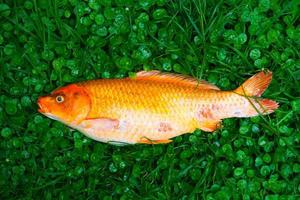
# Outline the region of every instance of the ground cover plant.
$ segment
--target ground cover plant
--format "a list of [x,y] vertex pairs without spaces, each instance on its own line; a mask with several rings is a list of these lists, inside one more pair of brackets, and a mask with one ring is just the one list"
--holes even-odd
[[[300,83],[300,61],[299,56],[300,42],[299,1],[245,0],[212,1],[198,0],[58,0],[5,0],[0,3],[0,182],[0,199],[182,199],[264,199],[269,200],[286,199],[300,199],[300,158],[299,154],[300,136]],[[222,128],[211,134],[197,130],[193,133],[175,138],[172,144],[164,145],[138,145],[119,147],[97,142],[87,138],[77,131],[73,132],[61,123],[49,119],[37,113],[36,99],[58,87],[69,83],[98,78],[119,78],[133,75],[142,69],[147,70],[154,69],[192,75],[215,84],[224,90],[234,89],[251,75],[263,69],[270,69],[273,73],[273,81],[264,96],[280,102],[280,108],[270,116],[241,119],[225,119]]]

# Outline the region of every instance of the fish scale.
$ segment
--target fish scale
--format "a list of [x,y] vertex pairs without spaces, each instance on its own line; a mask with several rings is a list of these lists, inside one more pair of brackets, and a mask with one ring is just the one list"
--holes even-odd
[[[198,123],[195,119],[196,112],[201,111],[201,105],[205,105],[206,109],[215,114],[214,116],[219,117],[217,110],[211,108],[219,98],[224,96],[222,103],[218,106],[222,108],[230,107],[226,106],[231,98],[228,93],[214,90],[202,90],[193,85],[181,87],[176,87],[169,83],[152,82],[151,84],[139,80],[129,79],[126,81],[116,79],[103,84],[102,80],[93,82],[93,84],[88,82],[82,85],[92,96],[93,106],[88,118],[94,118],[95,116],[129,121],[130,119],[135,123],[127,130],[127,139],[143,137],[143,136],[154,140],[164,138],[171,138],[178,134],[178,132],[185,133],[193,130],[197,127]],[[158,126],[159,122],[167,122],[171,124],[176,124],[177,128],[173,131],[159,133]],[[134,110],[134,114],[130,115],[126,115],[128,109]],[[152,98],[143,98],[150,94]]]
[[[73,84],[60,88],[47,97],[41,97],[38,101],[40,108],[40,112],[52,118],[60,121],[80,131],[89,137],[102,142],[127,143],[145,143],[150,144],[167,143],[171,141],[170,139],[176,136],[193,131],[197,128],[210,132],[216,130],[220,125],[221,120],[225,118],[236,117],[247,117],[271,113],[278,107],[277,103],[271,100],[258,98],[267,87],[271,80],[271,72],[261,72],[246,81],[238,89],[231,91],[222,91],[215,86],[204,81],[199,81],[190,77],[155,71],[149,72],[138,72],[136,78],[114,79],[104,79],[89,81]],[[56,104],[54,99],[59,95],[63,95],[65,102]]]
[[[114,118],[134,121],[134,124],[132,128],[127,130],[129,138],[132,133],[136,137],[143,136],[154,139],[161,137],[158,131],[158,126],[159,122],[177,123],[178,129],[189,131],[193,124],[186,123],[187,119],[192,119],[193,114],[189,111],[195,111],[197,103],[195,99],[200,95],[193,91],[195,87],[175,87],[171,84],[166,83],[162,84],[155,82],[149,84],[146,82],[128,79],[127,81],[119,80],[113,80],[108,83],[103,84],[103,81],[97,81],[92,84],[88,82],[81,85],[91,94],[92,98],[93,106],[88,117],[93,118],[97,116],[108,118]],[[126,115],[127,110],[134,110],[134,114],[130,115]],[[164,133],[165,136],[176,134],[171,132],[169,133]],[[151,98],[143,98],[149,95],[151,93]],[[108,94],[110,98],[106,98]],[[113,93],[117,94],[119,95],[113,95]],[[149,130],[145,129],[146,126]]]

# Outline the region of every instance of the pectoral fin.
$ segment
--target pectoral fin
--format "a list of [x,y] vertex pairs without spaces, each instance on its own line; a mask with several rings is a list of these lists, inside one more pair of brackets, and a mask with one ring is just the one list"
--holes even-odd
[[211,121],[207,121],[199,122],[199,127],[197,127],[204,131],[208,132],[212,132],[221,127],[221,120],[214,120],[216,121],[210,120]]
[[148,138],[143,137],[136,143],[147,144],[166,144],[172,142],[172,140],[167,140],[169,139],[163,140],[152,140]]
[[82,128],[89,129],[91,128],[95,130],[111,130],[119,128],[119,120],[115,119],[105,118],[90,118],[82,121],[80,125],[81,125]]

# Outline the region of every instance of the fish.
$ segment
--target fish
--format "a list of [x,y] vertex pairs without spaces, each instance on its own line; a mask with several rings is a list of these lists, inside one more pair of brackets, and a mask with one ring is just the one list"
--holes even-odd
[[190,76],[164,72],[154,70],[152,71],[139,71],[134,78],[104,79],[90,80],[71,84],[59,88],[55,90],[48,95],[39,97],[37,101],[38,107],[38,112],[54,120],[56,120],[82,133],[88,137],[97,141],[118,145],[127,144],[164,144],[172,142],[171,138],[187,133],[191,133],[197,129],[207,132],[213,132],[220,128],[222,119],[235,117],[240,118],[253,117],[259,115],[266,115],[275,111],[279,106],[278,102],[268,99],[260,97],[269,85],[272,79],[272,72],[268,70],[259,72],[247,80],[237,88],[233,90],[223,91],[216,86],[203,80],[199,80]]

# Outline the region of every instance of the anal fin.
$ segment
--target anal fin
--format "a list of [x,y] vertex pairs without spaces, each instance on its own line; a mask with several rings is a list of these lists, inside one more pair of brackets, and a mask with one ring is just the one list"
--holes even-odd
[[152,140],[148,138],[144,137],[143,137],[136,143],[147,144],[166,144],[171,142],[173,141],[168,139],[164,140]]
[[204,131],[208,132],[212,132],[216,130],[221,127],[221,120],[211,120],[207,121],[199,122],[198,128]]

